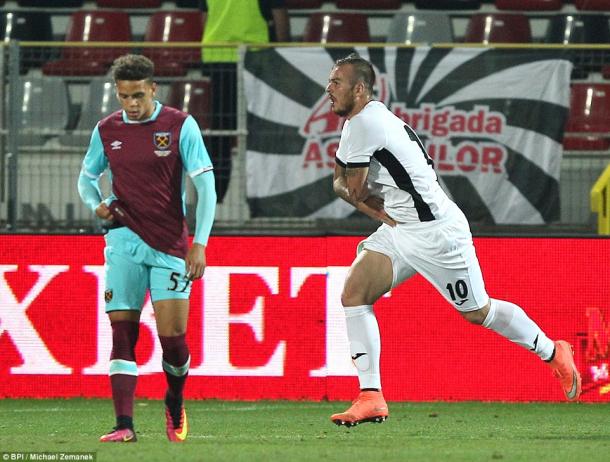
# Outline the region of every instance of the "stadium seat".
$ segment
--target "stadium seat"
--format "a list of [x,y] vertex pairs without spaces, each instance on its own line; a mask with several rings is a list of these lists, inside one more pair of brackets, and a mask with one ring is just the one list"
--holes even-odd
[[176,6],[180,8],[186,8],[195,9],[199,7],[200,1],[201,0],[176,0]]
[[574,83],[571,88],[570,111],[566,126],[563,145],[565,150],[607,150],[610,146],[610,130],[608,122],[610,118],[610,84]]
[[310,15],[305,27],[303,38],[303,42],[318,42],[322,43],[333,42],[370,42],[370,35],[367,15],[356,13],[314,13]]
[[70,120],[70,101],[67,86],[63,79],[59,77],[52,77],[36,78],[27,76],[21,78],[18,88],[18,98],[20,103],[17,107],[19,113],[11,115],[17,117],[20,130],[18,139],[20,145],[36,146],[41,145],[49,138],[61,134],[67,127]]
[[115,111],[121,108],[116,96],[115,87],[114,82],[107,77],[94,77],[90,81],[85,91],[81,108],[77,123],[74,131],[60,136],[60,144],[68,146],[78,146],[84,149],[88,146],[92,131],[98,121]]
[[161,6],[162,0],[96,0],[97,6],[101,8],[142,8],[157,8]]
[[323,0],[285,0],[285,5],[287,9],[317,9],[321,7]]
[[610,0],[574,0],[574,4],[577,10],[582,10],[605,11],[610,11]]
[[17,0],[17,5],[21,7],[38,7],[51,8],[55,7],[60,8],[78,8],[83,6],[85,0]]
[[[78,11],[73,13],[70,18],[65,40],[69,42],[126,42],[131,41],[131,30],[129,16],[126,12],[97,10],[99,11]],[[102,75],[106,73],[110,65],[115,58],[128,52],[128,48],[96,47],[90,46],[86,47],[66,47],[61,49],[61,56],[59,60],[49,62],[43,66],[43,73],[49,75],[81,76],[88,75]]]
[[499,10],[511,10],[534,11],[544,11],[561,10],[563,4],[563,0],[495,0],[495,7]]
[[[163,42],[167,43],[184,42],[195,42],[200,43],[203,33],[203,17],[201,11],[160,11],[151,15],[147,23],[144,38],[144,42]],[[143,48],[142,53],[151,59],[155,64],[155,73],[159,76],[181,76],[185,75],[189,66],[199,65],[201,61],[201,47],[192,48]]]
[[465,34],[464,42],[480,43],[528,43],[532,42],[532,36],[531,29],[528,17],[523,14],[474,14],[469,20]]
[[[4,12],[0,13],[0,32],[5,43],[11,40],[28,41],[53,41],[53,35],[51,17],[48,13],[17,11],[15,12]],[[21,73],[25,73],[32,68],[41,66],[51,58],[52,49],[43,47],[21,47]]]
[[416,8],[421,9],[450,10],[478,10],[481,5],[481,1],[475,0],[415,0],[415,4]]
[[451,19],[448,14],[436,13],[422,13],[418,12],[413,14],[405,13],[400,13],[395,15],[391,21],[386,42],[397,43],[411,44],[418,43],[442,43],[453,42],[453,29]]
[[172,82],[165,104],[188,113],[193,116],[198,123],[201,129],[211,128],[212,105],[211,92],[211,80],[208,78],[202,78],[197,80],[181,81]]
[[546,33],[545,42],[550,43],[576,44],[589,43],[608,43],[610,36],[610,30],[607,16],[590,14],[574,15],[567,14],[565,15],[556,15],[551,18]]
[[[605,44],[610,42],[610,29],[607,16],[599,14],[567,15],[554,15],[549,22],[545,37],[545,43],[555,43],[567,45],[576,44]],[[572,74],[572,79],[583,79],[588,77],[591,72],[600,72],[607,63],[606,50],[588,49],[586,50],[570,50],[574,67]]]
[[373,9],[377,10],[388,9],[397,9],[401,7],[401,0],[376,0],[373,2],[369,0],[335,0],[336,7],[342,9]]

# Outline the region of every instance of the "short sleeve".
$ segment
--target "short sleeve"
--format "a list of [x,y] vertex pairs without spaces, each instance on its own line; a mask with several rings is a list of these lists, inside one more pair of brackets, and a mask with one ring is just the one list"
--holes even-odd
[[209,155],[204,143],[199,126],[193,117],[189,115],[184,122],[180,134],[180,151],[184,167],[189,176],[193,177],[199,174],[213,169],[212,163]]
[[108,160],[105,154],[98,126],[96,125],[92,133],[89,146],[83,161],[82,170],[85,175],[90,178],[96,179],[105,171],[108,166]]
[[366,167],[370,164],[370,160],[373,154],[385,145],[385,131],[382,126],[369,118],[364,118],[354,117],[350,122],[346,135],[344,150],[344,161],[348,168]]

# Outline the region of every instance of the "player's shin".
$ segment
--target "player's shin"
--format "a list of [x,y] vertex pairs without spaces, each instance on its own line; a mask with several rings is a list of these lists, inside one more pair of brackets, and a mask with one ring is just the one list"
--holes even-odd
[[533,320],[529,318],[522,308],[510,302],[495,299],[491,299],[489,312],[483,323],[483,326],[492,330],[512,341],[535,353],[543,360],[548,360],[553,353],[554,348],[554,344]]
[[122,428],[133,428],[133,417],[134,397],[138,374],[135,358],[135,347],[139,333],[139,323],[131,321],[116,321],[111,323],[113,334],[113,347],[111,355],[109,371],[113,400],[117,422],[117,427]]
[[372,305],[359,305],[361,306],[345,307],[346,322],[348,338],[350,343],[350,351],[352,360],[357,370],[361,389],[381,389],[380,369],[379,365],[381,346],[378,324],[373,309]]

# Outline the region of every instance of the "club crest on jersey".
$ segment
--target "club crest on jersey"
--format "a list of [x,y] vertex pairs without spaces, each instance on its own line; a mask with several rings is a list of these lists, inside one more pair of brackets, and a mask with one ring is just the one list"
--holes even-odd
[[157,149],[153,151],[157,156],[162,157],[168,156],[171,152],[170,148],[171,144],[171,132],[155,132],[153,137],[154,139],[154,145]]

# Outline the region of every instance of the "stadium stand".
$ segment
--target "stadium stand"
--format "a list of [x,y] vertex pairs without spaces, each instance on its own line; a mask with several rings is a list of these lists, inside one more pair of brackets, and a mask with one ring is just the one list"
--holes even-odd
[[[151,15],[148,21],[144,38],[144,42],[200,42],[203,32],[203,17],[200,11],[160,11]],[[184,76],[187,72],[188,67],[199,65],[201,61],[201,48],[165,48],[144,48],[142,52],[155,63],[155,71],[157,75],[162,77],[175,76]]]
[[[18,11],[16,12],[4,12],[0,13],[0,32],[5,43],[11,40],[28,41],[53,41],[53,33],[51,19],[50,15],[38,12],[30,12]],[[20,73],[25,74],[31,69],[40,66],[40,63],[48,61],[51,57],[51,51],[49,48],[33,47],[24,47],[21,51]]]
[[610,149],[610,140],[608,130],[608,120],[610,116],[610,84],[577,83],[573,83],[571,88],[570,111],[566,126],[563,144],[565,150],[606,150]]
[[97,6],[103,8],[158,8],[162,5],[162,0],[96,0]]
[[374,9],[379,10],[392,9],[396,9],[400,8],[401,4],[401,0],[377,0],[373,2],[369,0],[336,0],[335,3],[336,7],[340,9]]
[[495,0],[495,7],[499,10],[537,11],[552,11],[561,10],[563,4],[563,0]]
[[396,43],[412,44],[419,43],[440,43],[453,41],[453,29],[451,19],[448,14],[434,13],[424,13],[419,12],[411,14],[403,13],[396,14],[391,21],[387,37],[387,42]]
[[473,14],[468,23],[464,39],[465,42],[496,43],[527,43],[532,42],[532,35],[530,23],[527,16],[519,13],[513,14],[481,14]]
[[59,139],[61,145],[66,146],[73,146],[82,148],[88,145],[91,135],[91,131],[95,126],[97,122],[114,111],[120,109],[120,105],[116,97],[114,83],[107,77],[95,77],[90,80],[85,93],[76,125],[75,130],[62,135]]
[[83,6],[85,0],[17,0],[17,4],[22,7],[52,8],[78,8]]
[[575,0],[574,2],[576,9],[581,10],[610,11],[610,0]]
[[[77,11],[71,15],[65,40],[67,42],[127,42],[132,40],[129,14],[119,11],[111,11],[98,10],[94,11]],[[46,63],[42,68],[44,74],[49,75],[81,76],[86,75],[102,75],[106,73],[110,65],[115,58],[129,51],[129,48],[86,47],[65,47],[61,49],[61,59]]]
[[201,129],[206,129],[211,128],[211,109],[212,105],[211,82],[209,78],[205,77],[197,80],[179,81],[172,81],[165,104],[183,111],[187,112],[193,116],[198,123]]
[[321,7],[323,2],[322,0],[286,0],[285,4],[288,9],[317,9]]
[[415,7],[419,9],[451,10],[478,10],[481,6],[481,2],[477,0],[415,0]]
[[303,38],[303,42],[318,42],[322,43],[333,42],[368,42],[371,40],[367,16],[359,13],[313,13],[310,16],[305,27]]
[[60,77],[54,77],[36,78],[27,76],[20,78],[18,89],[18,97],[22,104],[18,106],[19,113],[14,115],[18,118],[20,128],[19,143],[25,146],[36,146],[44,144],[49,138],[61,134],[68,126],[70,119],[70,101],[66,82]]

